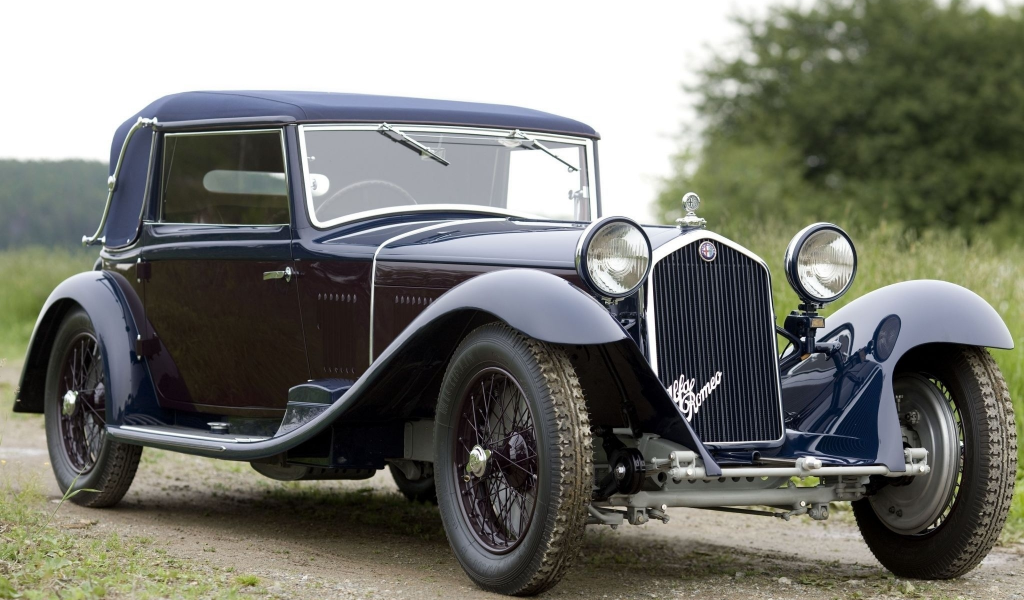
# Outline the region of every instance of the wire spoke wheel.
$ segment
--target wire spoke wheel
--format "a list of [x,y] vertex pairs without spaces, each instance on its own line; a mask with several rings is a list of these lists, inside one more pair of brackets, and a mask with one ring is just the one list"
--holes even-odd
[[491,323],[472,330],[455,349],[442,382],[435,415],[434,442],[434,477],[441,518],[454,555],[469,577],[486,591],[525,596],[540,593],[556,584],[571,565],[581,546],[593,484],[592,441],[586,402],[572,363],[565,349],[535,340],[501,323]]
[[[538,455],[534,419],[522,388],[509,373],[499,368],[492,367],[481,370],[467,387],[460,414],[454,465],[465,518],[479,542],[494,553],[506,553],[518,545],[532,520],[537,501]],[[484,455],[482,468],[476,461]]]
[[115,505],[128,490],[136,472],[143,447],[118,443],[106,435],[107,427],[106,416],[108,406],[114,403],[107,378],[107,365],[104,360],[104,350],[89,315],[82,308],[74,308],[66,314],[53,340],[47,365],[44,399],[45,426],[50,462],[59,487],[63,493],[74,491],[69,500],[80,505],[99,508]]
[[103,363],[96,337],[91,332],[79,332],[66,349],[59,378],[58,396],[61,400],[60,429],[65,456],[72,468],[81,474],[89,473],[97,463],[105,435],[105,392]]

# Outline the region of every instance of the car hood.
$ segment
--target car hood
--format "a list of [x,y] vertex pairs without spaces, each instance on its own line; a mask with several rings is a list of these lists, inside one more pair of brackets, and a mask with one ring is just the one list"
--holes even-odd
[[[427,262],[473,264],[515,267],[536,267],[558,269],[575,269],[576,247],[588,223],[535,221],[500,218],[477,219],[424,225],[424,229],[414,230],[384,244],[377,253],[377,261],[400,262]],[[646,230],[655,248],[680,234],[678,228],[646,226]]]

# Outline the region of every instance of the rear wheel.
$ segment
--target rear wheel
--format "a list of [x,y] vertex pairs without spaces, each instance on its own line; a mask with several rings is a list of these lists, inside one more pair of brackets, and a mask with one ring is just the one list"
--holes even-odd
[[971,347],[935,346],[918,352],[896,374],[893,384],[906,446],[927,448],[931,473],[925,476],[890,479],[873,495],[852,504],[857,523],[868,546],[879,561],[896,575],[922,579],[946,579],[961,576],[975,567],[988,554],[1003,528],[1012,498],[1017,458],[1017,444],[1013,410],[1007,387],[997,365],[985,349]]
[[55,338],[48,366],[44,400],[45,424],[50,461],[61,492],[81,490],[99,490],[95,492],[81,491],[70,497],[71,501],[84,506],[107,507],[116,504],[126,493],[134,477],[142,451],[141,447],[117,443],[106,436],[106,374],[98,339],[88,316],[82,309],[75,309],[66,316]]
[[438,404],[434,437],[436,490],[444,526],[457,559],[471,579],[485,589],[499,593],[525,595],[540,593],[556,584],[572,564],[578,552],[585,526],[593,476],[589,421],[582,392],[571,364],[562,349],[528,338],[503,325],[493,324],[474,329],[457,349],[446,372]]

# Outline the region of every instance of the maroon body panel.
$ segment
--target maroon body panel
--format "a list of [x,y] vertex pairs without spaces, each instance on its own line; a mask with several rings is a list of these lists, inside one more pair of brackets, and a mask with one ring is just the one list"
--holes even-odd
[[[417,262],[378,262],[376,266],[374,317],[374,356],[380,355],[425,308],[446,291],[467,280],[484,273],[513,267],[476,264],[441,264]],[[565,279],[578,286],[583,285],[576,271],[564,269],[533,269],[550,273]]]
[[145,283],[146,313],[155,334],[181,374],[181,381],[165,375],[155,383],[163,407],[248,416],[273,416],[286,407],[288,388],[309,378],[295,283],[279,279],[263,281],[263,272],[283,270],[291,262],[274,261],[173,259],[152,262],[150,279]]
[[297,282],[300,296],[300,305],[311,374],[312,379],[336,378],[357,379],[369,365],[370,274],[371,260],[326,260],[299,262]]

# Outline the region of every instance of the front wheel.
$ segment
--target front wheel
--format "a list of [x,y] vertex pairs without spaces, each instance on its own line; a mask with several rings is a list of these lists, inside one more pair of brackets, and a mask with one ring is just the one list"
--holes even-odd
[[572,365],[562,349],[528,338],[502,324],[489,324],[472,331],[455,352],[443,380],[436,416],[434,437],[435,478],[441,515],[453,552],[470,578],[485,590],[506,594],[527,595],[539,593],[555,585],[570,567],[579,550],[584,531],[593,478],[591,433],[583,395]]
[[946,579],[961,576],[977,566],[995,544],[1005,522],[1012,498],[1017,459],[1017,445],[1013,409],[1007,387],[997,365],[985,349],[954,346],[936,346],[924,349],[901,364],[893,382],[905,445],[926,448],[931,472],[927,476],[887,479],[874,495],[853,503],[855,517],[866,543],[881,564],[898,576],[922,579]]

